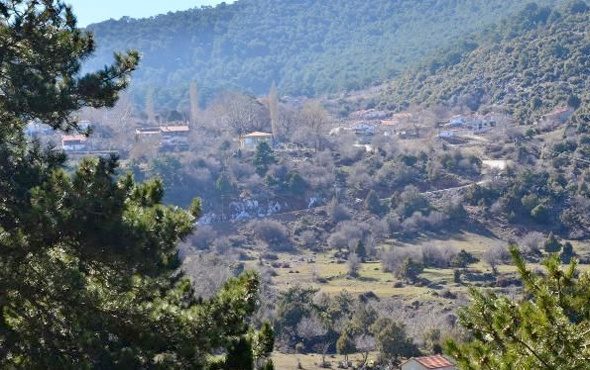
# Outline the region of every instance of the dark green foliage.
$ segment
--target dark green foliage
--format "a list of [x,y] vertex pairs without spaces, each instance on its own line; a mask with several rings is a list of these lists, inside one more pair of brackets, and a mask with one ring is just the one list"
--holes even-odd
[[345,357],[345,362],[349,361],[348,360],[348,355],[356,351],[353,335],[349,330],[344,330],[341,334],[337,341],[336,346],[337,352]]
[[[29,119],[38,118],[52,127],[66,129],[76,128],[76,124],[70,113],[84,106],[100,107],[113,105],[117,99],[119,92],[127,85],[130,72],[134,70],[138,62],[139,53],[115,54],[115,63],[111,65],[101,65],[102,69],[98,72],[79,76],[82,60],[88,58],[95,50],[95,44],[92,35],[76,29],[76,20],[69,8],[59,2],[45,2],[36,9],[28,0],[1,1],[2,35],[0,39],[3,95],[0,101],[0,109],[5,126],[13,118]],[[112,60],[112,52],[108,59]]]
[[231,340],[228,351],[224,365],[224,369],[229,370],[253,370],[254,360],[252,353],[252,345],[249,339],[242,337]]
[[[322,93],[357,89],[392,78],[412,64],[442,47],[454,42],[460,36],[480,31],[487,25],[493,24],[522,8],[529,0],[460,0],[449,2],[441,1],[375,0],[370,2],[358,0],[320,2],[313,0],[276,1],[272,0],[249,0],[164,15],[144,20],[125,19],[118,21],[113,20],[90,26],[99,42],[98,57],[90,63],[93,68],[101,67],[114,50],[138,49],[143,55],[142,69],[138,71],[134,88],[136,96],[142,99],[149,86],[157,86],[155,99],[159,106],[166,105],[171,109],[189,105],[189,84],[194,77],[199,83],[201,98],[210,97],[221,88],[243,88],[256,95],[266,94],[274,80],[280,92],[292,95],[316,95]],[[474,49],[473,42],[465,42],[453,53],[442,59],[443,65],[457,63],[461,58],[461,51]]]
[[365,245],[363,241],[361,240],[359,240],[354,250],[354,253],[360,258],[361,262],[365,262],[366,256],[367,258],[367,253]]
[[377,349],[379,353],[379,362],[385,364],[394,363],[392,364],[397,364],[400,357],[409,357],[419,355],[419,351],[412,341],[412,339],[407,337],[404,325],[393,321],[392,319],[381,317],[371,326],[371,330],[375,337]]
[[228,174],[224,172],[222,173],[221,173],[216,182],[216,189],[223,195],[227,195],[233,193],[236,189],[236,185],[231,179],[228,175]]
[[550,233],[546,240],[544,244],[544,248],[546,252],[551,253],[555,253],[560,252],[562,247],[557,238],[553,233]]
[[392,197],[391,204],[391,208],[396,210],[400,215],[404,217],[408,217],[412,216],[415,212],[421,212],[425,213],[429,211],[430,205],[427,199],[420,193],[418,189],[412,186],[408,186],[401,194],[399,197]]
[[0,285],[0,369],[203,369],[212,354],[225,354],[231,347],[232,356],[251,356],[249,347],[232,345],[248,339],[250,328],[245,319],[256,309],[259,279],[253,272],[228,281],[217,294],[206,301],[196,298],[190,281],[179,272],[178,242],[190,234],[201,211],[199,202],[193,202],[189,211],[163,205],[164,190],[160,179],[137,185],[130,175],[120,175],[116,158],[84,159],[69,173],[64,170],[65,155],[49,150],[41,150],[38,144],[27,145],[23,132],[25,121],[34,119],[63,130],[77,128],[71,117],[72,112],[86,106],[99,107],[112,105],[137,62],[137,53],[116,56],[114,65],[106,67],[96,74],[79,75],[80,64],[94,49],[92,37],[76,29],[74,16],[62,3],[53,1],[0,1],[1,84],[3,93],[0,102]]
[[[432,64],[425,63],[422,67],[406,74],[394,81],[384,97],[384,105],[394,106],[400,101],[430,105],[442,104],[449,106],[463,105],[472,110],[497,106],[505,107],[520,125],[532,123],[558,106],[567,105],[577,108],[590,97],[586,88],[590,71],[590,60],[589,45],[585,30],[590,18],[585,1],[577,1],[565,12],[559,7],[570,2],[558,1],[551,4],[556,10],[532,3],[526,6],[524,10],[480,35],[477,40],[479,48],[461,51],[461,60],[458,64],[446,63],[432,71]],[[448,55],[454,52],[449,50]]]
[[272,149],[267,142],[263,141],[258,143],[255,154],[253,163],[259,176],[263,176],[266,174],[269,165],[276,163],[276,159],[274,153]]
[[568,264],[572,261],[571,260],[575,255],[572,244],[570,242],[566,242],[563,247],[563,249],[561,253],[560,254],[560,259],[563,264]]
[[424,342],[425,348],[429,353],[434,354],[441,354],[443,350],[441,343],[441,333],[440,329],[429,329],[424,335]]
[[463,248],[453,259],[450,263],[451,266],[454,267],[466,268],[468,265],[479,262],[479,259],[473,256],[470,252],[466,252]]
[[587,345],[590,322],[590,311],[587,301],[590,296],[590,276],[586,273],[579,273],[573,260],[568,267],[562,269],[557,254],[544,261],[547,272],[541,274],[527,270],[522,258],[514,246],[511,251],[524,286],[523,298],[516,301],[503,295],[471,289],[472,304],[459,312],[459,322],[467,333],[464,344],[452,339],[446,343],[445,352],[456,359],[460,368],[473,370],[486,369],[558,369],[562,370],[587,369],[590,351]]
[[376,192],[372,189],[371,189],[368,194],[365,200],[364,205],[365,209],[376,215],[380,215],[383,211],[383,208],[380,201],[379,197],[378,197]]
[[423,264],[417,261],[415,261],[411,258],[407,258],[403,263],[401,267],[395,272],[397,278],[406,279],[410,281],[414,281],[418,278],[419,274],[423,272],[424,268]]

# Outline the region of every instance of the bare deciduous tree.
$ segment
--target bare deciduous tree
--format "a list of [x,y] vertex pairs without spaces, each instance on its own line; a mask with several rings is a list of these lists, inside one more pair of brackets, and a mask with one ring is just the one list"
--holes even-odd
[[316,102],[309,102],[304,105],[299,113],[301,125],[300,129],[304,129],[305,134],[303,137],[311,138],[314,149],[318,150],[322,150],[324,143],[324,136],[329,129],[329,126],[332,120],[329,114],[323,106]]
[[259,102],[254,97],[236,92],[224,92],[214,101],[210,108],[212,110],[211,115],[217,129],[225,130],[230,129],[236,134],[241,135],[253,131],[268,130],[270,121],[267,109]]
[[503,262],[509,255],[507,247],[504,245],[499,244],[491,247],[482,255],[482,259],[489,265],[495,275],[498,273],[497,266]]
[[352,277],[358,277],[358,273],[361,266],[361,261],[359,257],[355,252],[349,254],[347,263],[348,271],[348,275]]
[[375,350],[376,343],[374,337],[366,334],[359,335],[355,339],[355,346],[358,352],[360,352],[362,357],[361,364],[360,368],[363,368],[367,364],[369,353]]

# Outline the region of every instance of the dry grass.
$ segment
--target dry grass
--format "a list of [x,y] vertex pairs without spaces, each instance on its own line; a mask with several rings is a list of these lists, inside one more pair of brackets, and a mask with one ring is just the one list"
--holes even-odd
[[[288,264],[286,268],[274,268],[277,275],[273,279],[274,283],[281,291],[297,285],[316,288],[329,295],[335,295],[345,291],[354,295],[368,292],[372,292],[380,297],[398,297],[408,300],[433,300],[433,288],[425,286],[405,285],[395,288],[396,280],[392,274],[383,272],[380,261],[362,263],[358,278],[352,278],[347,275],[347,265],[333,257],[334,251],[316,254],[308,252],[297,255],[281,253],[277,255],[281,264]],[[504,242],[494,237],[465,232],[438,238],[423,239],[410,242],[401,242],[391,241],[389,245],[407,248],[418,248],[423,245],[442,246],[452,246],[459,250],[463,249],[479,257],[491,246]],[[463,293],[467,292],[467,286],[454,283],[453,269],[426,269],[420,276],[441,289],[447,289],[455,293]],[[490,267],[484,261],[469,266],[471,270],[478,271],[483,274],[492,272]],[[581,242],[573,242],[574,248],[578,253],[586,255],[590,252],[590,244]],[[500,274],[516,274],[516,266],[509,265],[500,265],[496,268]],[[529,269],[542,268],[542,265],[529,263]],[[580,270],[589,270],[590,266],[582,265]],[[254,267],[255,262],[251,261],[248,267]]]
[[[317,370],[324,369],[317,365],[321,363],[321,355],[317,354],[298,355],[292,354],[287,354],[278,352],[274,352],[272,358],[276,369],[285,370],[297,369],[298,358],[302,367],[307,370]],[[338,363],[344,360],[343,356],[339,355],[326,355],[326,361],[331,363],[333,369],[337,367]],[[349,360],[355,365],[361,360],[361,354],[354,354],[349,356]],[[376,358],[376,354],[374,353],[369,355],[369,360],[373,360]]]

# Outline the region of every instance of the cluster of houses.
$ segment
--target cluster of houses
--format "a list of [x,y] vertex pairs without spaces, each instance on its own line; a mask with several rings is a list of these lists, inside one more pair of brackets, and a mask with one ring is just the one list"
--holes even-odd
[[136,140],[140,142],[146,142],[155,141],[161,149],[170,150],[188,150],[190,129],[189,125],[185,123],[181,123],[179,124],[164,126],[148,126],[140,127],[135,130]]
[[488,114],[484,115],[478,114],[472,114],[468,115],[458,115],[451,118],[444,128],[449,129],[462,129],[470,131],[476,134],[479,134],[491,131],[498,126],[499,115],[493,114]]
[[441,123],[438,125],[439,129],[438,138],[451,142],[461,142],[466,140],[465,138],[471,135],[481,135],[492,132],[501,127],[504,128],[509,120],[508,115],[493,113],[485,114],[474,113],[470,114],[463,114],[454,116],[449,119],[448,122]]
[[335,128],[329,132],[332,135],[349,132],[355,134],[361,143],[365,143],[369,142],[371,137],[379,133],[385,136],[395,135],[404,138],[411,138],[418,137],[419,133],[414,125],[411,128],[407,125],[413,122],[413,115],[409,113],[395,113],[373,109],[356,111],[350,114],[351,119],[347,125]]

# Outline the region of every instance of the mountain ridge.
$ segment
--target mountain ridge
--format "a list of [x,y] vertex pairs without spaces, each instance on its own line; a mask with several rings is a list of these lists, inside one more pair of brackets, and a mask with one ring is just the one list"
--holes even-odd
[[[382,97],[384,104],[401,108],[410,104],[455,106],[463,106],[470,111],[487,110],[493,107],[501,107],[521,123],[531,123],[558,106],[568,105],[576,108],[590,97],[585,88],[590,79],[590,9],[584,1],[576,1],[565,7],[550,9],[548,13],[540,7],[525,10],[505,24],[505,29],[499,28],[491,32],[477,48],[464,52],[456,63],[440,67],[434,71],[426,64],[393,81]],[[543,15],[543,19],[514,33],[510,28],[528,22],[535,14],[531,10]]]
[[[274,81],[283,94],[315,96],[327,93],[358,89],[391,79],[411,65],[438,49],[450,44],[459,36],[480,31],[522,8],[527,1],[439,0],[376,0],[369,2],[358,0],[324,2],[312,0],[280,1],[272,0],[241,0],[231,4],[221,4],[213,8],[198,8],[140,20],[128,19],[107,21],[87,27],[95,34],[98,47],[95,58],[85,64],[90,70],[100,67],[111,58],[114,50],[137,49],[144,55],[142,65],[136,73],[132,89],[137,100],[144,96],[151,86],[156,88],[155,97],[160,106],[182,110],[188,106],[188,90],[189,80],[198,80],[202,101],[209,99],[222,89],[238,89],[257,95],[265,94]],[[543,0],[542,4],[560,4],[563,0]]]

